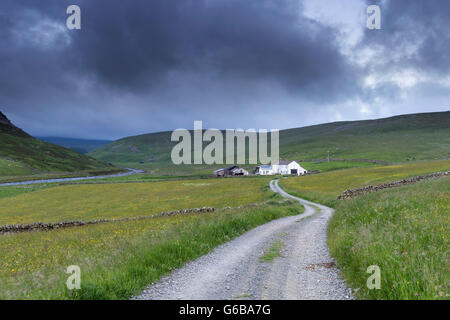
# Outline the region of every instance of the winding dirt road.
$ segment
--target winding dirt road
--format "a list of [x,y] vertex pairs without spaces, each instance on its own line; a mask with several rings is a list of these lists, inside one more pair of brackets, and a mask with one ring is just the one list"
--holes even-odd
[[[279,187],[277,179],[270,182],[271,189],[284,197],[296,200],[305,206],[305,212],[300,215],[278,219],[256,228],[229,242],[222,245],[211,252],[175,271],[169,276],[163,278],[157,283],[151,285],[140,295],[133,299],[181,299],[185,300],[236,299],[353,299],[351,292],[341,278],[328,252],[326,241],[326,231],[328,221],[334,209],[289,195]],[[269,262],[261,262],[260,256],[276,242],[282,243],[281,256]]]

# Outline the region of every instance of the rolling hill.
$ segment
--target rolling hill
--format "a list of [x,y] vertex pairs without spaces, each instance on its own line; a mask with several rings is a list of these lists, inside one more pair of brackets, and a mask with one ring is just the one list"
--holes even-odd
[[[295,160],[318,159],[325,159],[329,150],[331,158],[350,159],[370,159],[391,162],[405,162],[409,161],[443,159],[450,157],[450,112],[412,114],[374,120],[336,122],[280,131],[280,158]],[[155,168],[159,166],[165,166],[170,169],[170,156],[171,150],[176,143],[170,141],[171,132],[161,132],[124,138],[111,143],[88,154],[92,157],[117,164]]]
[[97,140],[77,139],[73,138],[55,137],[36,137],[37,139],[73,150],[79,153],[84,154],[88,153],[96,149],[108,144],[113,141],[107,140]]
[[109,164],[78,153],[60,146],[55,145],[36,139],[11,123],[9,119],[4,114],[0,112],[0,176],[21,176],[42,173],[89,171],[104,171],[116,170],[118,169]]

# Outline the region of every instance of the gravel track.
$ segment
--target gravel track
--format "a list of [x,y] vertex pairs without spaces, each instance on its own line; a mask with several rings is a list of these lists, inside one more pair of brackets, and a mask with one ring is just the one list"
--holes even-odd
[[[262,299],[284,300],[309,299],[331,299],[335,300],[353,299],[351,292],[341,278],[328,251],[326,240],[326,232],[328,220],[333,213],[333,209],[289,195],[278,186],[278,180],[272,180],[270,184],[271,189],[284,197],[296,200],[305,206],[305,212],[301,215],[282,218],[275,220],[251,230],[239,237],[218,247],[210,253],[190,262],[170,275],[151,285],[140,295],[132,298],[146,300],[168,300],[172,299],[193,300]],[[269,262],[261,262],[260,257],[275,241],[283,241],[281,256]]]

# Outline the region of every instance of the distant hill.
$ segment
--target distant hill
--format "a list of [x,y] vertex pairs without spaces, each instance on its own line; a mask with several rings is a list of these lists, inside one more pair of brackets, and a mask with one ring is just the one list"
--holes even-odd
[[34,173],[63,172],[90,171],[115,170],[115,167],[111,165],[57,145],[52,144],[36,139],[14,125],[4,114],[0,112],[0,176],[28,175]]
[[[441,159],[450,157],[450,112],[439,112],[437,113],[428,113],[404,115],[374,120],[336,122],[299,128],[284,130],[280,132],[280,156],[285,159],[297,160],[312,159],[325,159],[329,150],[332,158],[355,159],[369,159],[394,162],[402,162],[420,160]],[[171,148],[176,144],[170,141],[171,132],[161,132],[124,138],[113,142],[88,154],[98,159],[118,164],[126,164],[130,165],[141,163],[155,165],[159,163],[167,165],[170,161]]]
[[450,157],[450,111],[444,112],[412,114],[373,120],[337,122],[301,128],[285,130],[280,135],[281,153],[285,156],[297,159],[320,158],[326,158],[328,149],[332,157],[350,159],[358,158],[397,162],[442,159]]
[[53,137],[36,137],[37,139],[57,145],[65,147],[73,150],[79,153],[84,154],[88,153],[112,142],[111,140],[97,140],[77,139],[73,138]]

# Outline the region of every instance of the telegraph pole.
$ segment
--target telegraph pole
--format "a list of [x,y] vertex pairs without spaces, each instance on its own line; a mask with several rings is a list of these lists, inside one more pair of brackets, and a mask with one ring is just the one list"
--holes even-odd
[[328,162],[330,162],[330,151],[328,149]]

